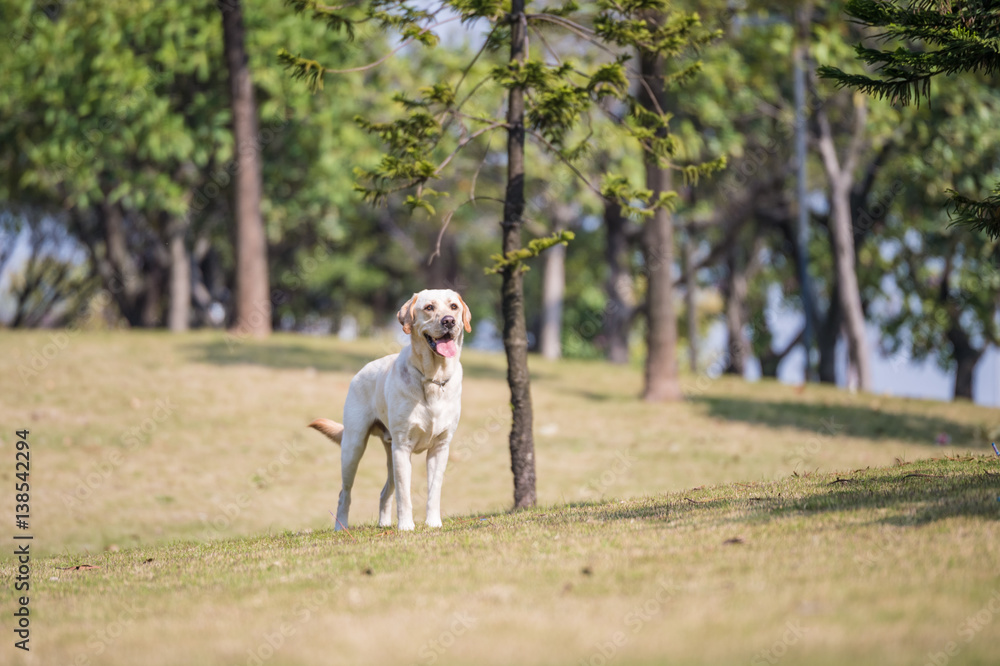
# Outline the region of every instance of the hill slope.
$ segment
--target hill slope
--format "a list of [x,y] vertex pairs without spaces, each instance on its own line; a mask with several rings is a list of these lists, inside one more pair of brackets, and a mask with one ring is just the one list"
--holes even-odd
[[[37,663],[152,664],[507,664],[776,663],[843,664],[923,664],[939,653],[960,664],[996,664],[1000,634],[1000,470],[996,461],[982,456],[765,482],[723,485],[649,497],[549,507],[513,514],[474,515],[446,520],[444,529],[404,534],[367,526],[344,532],[285,533],[201,543],[182,542],[93,555],[57,556],[34,562],[33,620]],[[9,588],[4,588],[4,608],[13,605]],[[83,563],[97,568],[65,569]]]
[[[532,359],[541,509],[508,515],[511,487],[506,440],[509,417],[502,357],[466,353],[463,415],[444,488],[445,529],[404,535],[372,526],[385,468],[379,446],[362,460],[349,535],[329,531],[338,489],[339,451],[304,425],[317,416],[338,418],[350,376],[369,359],[395,350],[392,342],[355,343],[280,335],[264,343],[235,340],[218,334],[100,333],[0,333],[0,449],[11,463],[0,467],[0,485],[12,489],[14,430],[30,429],[32,566],[32,663],[118,664],[543,663],[589,664],[688,663],[996,663],[1000,650],[999,463],[988,443],[1000,429],[1000,412],[972,405],[906,400],[701,375],[685,377],[686,402],[652,406],[636,400],[640,378],[636,368]],[[5,581],[16,571],[11,547],[0,558]],[[416,478],[413,499],[420,519],[424,479]],[[4,585],[2,608],[16,608],[16,591]],[[14,515],[13,490],[1,496],[6,516]],[[25,657],[7,644],[3,661]]]

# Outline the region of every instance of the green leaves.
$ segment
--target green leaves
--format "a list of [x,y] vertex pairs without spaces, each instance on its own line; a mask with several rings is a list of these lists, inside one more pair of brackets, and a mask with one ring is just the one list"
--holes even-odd
[[509,7],[509,1],[501,0],[452,0],[449,4],[451,10],[462,16],[462,20],[466,23],[479,19],[485,19],[491,22],[497,22],[502,18]]
[[310,91],[315,92],[323,89],[323,80],[326,70],[318,61],[307,59],[297,55],[293,55],[282,47],[277,54],[278,61],[285,69],[290,71],[293,79],[305,81]]
[[595,33],[604,41],[621,46],[639,48],[646,52],[669,58],[678,58],[690,49],[696,50],[721,36],[721,31],[712,31],[705,29],[698,14],[679,10],[663,0],[599,0],[598,5],[601,11],[594,22]]
[[600,65],[591,75],[586,89],[599,100],[609,96],[621,100],[627,97],[630,84],[625,66],[626,62],[631,58],[627,55],[621,55],[616,58],[614,62]]
[[965,226],[976,232],[983,232],[995,241],[1000,239],[1000,183],[998,183],[989,196],[981,200],[975,200],[961,195],[954,190],[949,189],[947,193],[951,196],[949,214],[953,224]]
[[[506,48],[512,33],[506,0],[445,0],[421,4],[404,0],[366,0],[337,11],[350,11],[357,25],[364,21],[396,34],[400,45],[372,64],[376,65],[397,52],[420,59],[413,72],[433,72],[423,81],[416,80],[393,97],[401,112],[389,117],[358,116],[356,121],[385,151],[372,164],[354,169],[357,190],[366,201],[382,203],[397,192],[406,209],[436,215],[435,200],[444,194],[429,187],[446,178],[450,188],[467,187],[470,202],[503,203],[502,195],[480,197],[475,190],[483,166],[497,173],[505,167],[490,139],[495,130],[517,131],[521,128],[508,126],[502,94],[523,93],[525,135],[532,161],[539,152],[546,170],[559,161],[592,191],[617,201],[634,217],[648,216],[658,208],[675,206],[678,194],[666,191],[655,198],[649,190],[633,186],[606,161],[612,153],[618,160],[629,151],[654,155],[658,164],[675,171],[689,184],[724,167],[725,158],[696,161],[686,157],[679,137],[670,131],[671,115],[664,109],[643,107],[634,97],[633,52],[638,49],[670,61],[670,67],[655,81],[643,81],[641,86],[681,87],[703,71],[702,61],[690,56],[720,35],[703,27],[699,14],[677,10],[665,0],[602,0],[585,13],[571,0],[524,15],[530,40],[523,59],[511,59]],[[440,48],[432,54],[413,48],[412,41],[431,47],[437,45],[436,27],[454,18],[484,28],[481,46],[473,57]],[[559,234],[536,239],[517,252],[492,257],[491,274],[527,261],[555,243],[569,242],[571,235]],[[293,75],[319,87],[324,72],[318,62],[284,52],[280,58]],[[300,3],[306,12],[317,9],[314,3]],[[590,182],[606,175],[600,189]],[[634,158],[629,168],[639,173]],[[456,209],[444,214],[449,222]]]
[[284,0],[284,4],[293,8],[297,14],[310,13],[314,19],[321,21],[332,31],[342,31],[352,41],[355,36],[355,20],[344,13],[314,0]]
[[[900,43],[895,49],[874,49],[857,45],[856,56],[875,70],[876,76],[847,73],[836,67],[823,66],[818,69],[820,76],[834,80],[838,86],[855,88],[867,94],[902,105],[919,104],[921,99],[929,97],[931,81],[935,76],[971,72],[993,75],[1000,71],[1000,26],[997,20],[995,3],[978,0],[957,0],[944,5],[928,2],[911,2],[906,6],[882,0],[850,0],[846,11],[859,22],[879,30],[879,38],[885,43]],[[981,201],[953,195],[953,221],[986,232],[994,238],[1000,237],[1000,217],[997,213],[1000,201],[996,188],[992,195]]]
[[487,275],[497,274],[509,268],[527,271],[529,267],[522,265],[524,261],[538,256],[546,250],[558,244],[566,245],[575,238],[575,234],[570,231],[554,232],[551,236],[533,239],[529,242],[527,246],[506,254],[495,254],[490,257],[494,264],[484,269]]
[[679,198],[676,192],[661,192],[657,199],[652,200],[653,193],[650,189],[633,187],[627,178],[617,175],[606,175],[601,190],[602,195],[607,199],[616,201],[621,205],[623,213],[628,216],[639,218],[651,216],[656,209],[663,208],[673,211]]

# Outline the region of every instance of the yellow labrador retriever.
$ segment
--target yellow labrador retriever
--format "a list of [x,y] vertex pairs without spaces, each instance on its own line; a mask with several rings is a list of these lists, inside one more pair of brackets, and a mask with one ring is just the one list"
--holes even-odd
[[336,519],[336,530],[347,528],[352,488],[360,460],[372,435],[382,438],[387,456],[387,481],[380,494],[379,526],[391,526],[391,500],[395,490],[398,530],[414,530],[410,491],[411,483],[411,454],[426,451],[428,484],[426,524],[431,527],[441,527],[440,496],[451,440],[459,422],[461,407],[462,373],[460,358],[464,332],[470,332],[471,313],[459,294],[451,290],[425,290],[415,294],[397,313],[403,331],[411,336],[411,344],[400,352],[369,363],[352,379],[345,402],[343,425],[327,419],[317,419],[308,424],[341,445],[342,485]]

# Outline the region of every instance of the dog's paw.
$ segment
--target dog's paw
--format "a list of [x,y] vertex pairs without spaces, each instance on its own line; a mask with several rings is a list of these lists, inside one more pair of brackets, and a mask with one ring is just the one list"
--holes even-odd
[[407,521],[401,521],[398,525],[397,529],[400,531],[414,531],[415,527],[414,522],[411,520]]
[[428,518],[426,521],[426,526],[434,528],[438,528],[442,527],[442,521],[439,516],[436,518]]

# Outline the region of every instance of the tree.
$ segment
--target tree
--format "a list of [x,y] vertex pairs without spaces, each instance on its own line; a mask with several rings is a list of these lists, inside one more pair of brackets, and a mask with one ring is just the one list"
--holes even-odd
[[[856,49],[857,57],[875,69],[876,77],[849,73],[828,65],[818,68],[820,76],[832,79],[840,86],[856,88],[864,93],[902,105],[908,105],[929,97],[932,79],[941,75],[951,76],[965,71],[993,75],[1000,69],[1000,55],[996,47],[1000,32],[995,3],[984,0],[956,0],[944,3],[933,0],[911,0],[905,3],[883,0],[849,0],[845,10],[855,21],[877,31],[879,39],[894,46],[892,50],[871,49],[858,42]],[[985,232],[993,238],[1000,238],[1000,181],[989,196],[979,200],[950,191],[954,221]]]
[[[666,118],[672,105],[668,102],[668,88],[690,79],[703,65],[699,60],[678,65],[678,60],[689,52],[710,42],[719,34],[704,29],[697,13],[670,10],[670,4],[649,7],[636,2],[634,21],[624,22],[614,34],[621,45],[635,43],[639,55],[638,104],[651,121],[646,128],[651,140],[664,144],[663,154],[672,155],[677,149],[677,138],[671,136]],[[647,277],[646,315],[647,329],[647,354],[644,371],[643,398],[648,401],[673,401],[682,399],[677,358],[677,317],[675,309],[673,220],[669,205],[656,206],[645,224],[640,240]],[[653,151],[643,152],[647,188],[653,201],[674,202],[672,159]],[[702,164],[699,168],[685,171],[685,178],[696,180],[698,175],[722,168],[726,160],[722,159]]]
[[998,249],[997,241],[981,238],[982,233],[964,229],[925,229],[919,241],[898,236],[887,242],[893,253],[889,268],[893,283],[904,296],[895,298],[882,316],[888,352],[919,360],[933,356],[943,370],[954,370],[953,395],[955,399],[974,400],[974,371],[988,345],[1000,346],[1000,326],[996,323],[1000,310],[1000,272],[990,258]]
[[[556,54],[541,28],[553,25],[610,51],[609,44],[625,49],[644,47],[653,57],[674,55],[688,42],[692,22],[666,13],[667,2],[599,3],[591,28],[577,21],[575,4],[528,13],[524,0],[514,0],[507,11],[501,3],[448,0],[430,5],[398,1],[369,3],[339,10],[305,0],[291,2],[300,11],[308,10],[332,27],[352,31],[360,18],[399,31],[404,39],[397,51],[416,42],[433,47],[438,42],[434,30],[447,20],[482,25],[487,31],[481,47],[453,81],[440,79],[413,94],[412,88],[395,95],[406,111],[405,117],[387,123],[361,119],[361,124],[387,144],[387,153],[375,167],[361,170],[360,188],[369,200],[381,203],[396,192],[407,190],[406,205],[435,214],[432,201],[439,193],[430,187],[459,152],[501,130],[507,135],[506,178],[502,197],[487,197],[471,192],[469,202],[492,200],[502,204],[501,248],[488,271],[502,275],[501,304],[512,411],[510,443],[516,509],[535,504],[535,474],[527,335],[524,311],[523,276],[527,261],[556,244],[566,242],[573,236],[568,231],[524,242],[522,238],[526,183],[525,152],[530,146],[556,157],[585,179],[575,165],[588,151],[587,137],[577,141],[571,130],[592,118],[590,114],[602,99],[628,100],[627,53],[611,53],[606,61],[585,72],[564,55]],[[657,169],[673,167],[670,153],[676,146],[667,129],[667,115],[630,102],[628,122],[621,125],[655,158]],[[608,178],[600,189],[591,183],[589,188],[633,211],[651,214],[669,204],[672,198],[661,177],[657,192],[632,188],[624,177]],[[295,75],[319,87],[327,71],[319,62],[285,52],[282,57]],[[504,93],[506,113],[503,118],[490,115],[487,82]],[[662,31],[648,25],[639,15],[651,7],[665,14]],[[685,174],[691,178],[718,168],[719,164],[685,166]],[[483,62],[506,46],[506,60],[489,67]],[[529,28],[540,35],[530,51],[527,38]],[[441,18],[447,9],[454,18]],[[653,81],[664,85],[665,77]]]
[[[647,353],[644,370],[643,398],[648,401],[674,401],[682,399],[677,358],[678,337],[673,285],[674,252],[673,221],[670,210],[664,205],[655,210],[651,218],[646,221],[641,240],[644,263],[647,269],[646,328]],[[665,57],[654,49],[640,48],[640,105],[650,113],[664,113],[667,108],[667,77]],[[646,185],[654,198],[672,192],[672,173],[666,165],[661,164],[655,155],[645,155]],[[644,14],[644,20],[654,29],[663,30],[662,18],[655,11]],[[666,126],[656,129],[659,138],[665,138]]]
[[902,140],[909,149],[890,164],[888,174],[891,184],[865,216],[879,219],[879,248],[865,250],[874,256],[874,269],[866,282],[883,294],[885,303],[874,312],[882,327],[882,341],[888,352],[905,359],[935,358],[942,369],[954,372],[954,398],[974,399],[974,372],[988,345],[1000,346],[1000,273],[998,241],[963,225],[949,226],[947,211],[934,205],[941,193],[950,189],[963,194],[973,194],[1000,177],[1000,134],[994,120],[1000,110],[1000,97],[995,86],[983,86],[976,78],[967,75],[942,81],[940,91],[949,103],[926,105],[913,113],[904,127]]
[[603,330],[606,343],[606,357],[611,363],[623,364],[629,361],[629,334],[636,307],[636,300],[634,282],[629,258],[631,242],[629,221],[623,213],[621,205],[615,200],[606,201],[604,208],[605,250],[605,259],[608,269],[608,274],[605,283],[606,303]]
[[[544,257],[541,322],[539,340],[539,350],[542,356],[549,359],[559,359],[562,354],[562,320],[566,281],[566,245],[558,244],[547,251]],[[570,204],[560,201],[549,204],[550,214],[553,221],[553,231],[558,234],[569,228],[574,218],[574,207]]]
[[840,309],[844,317],[844,324],[851,364],[857,373],[858,388],[868,393],[872,389],[871,358],[855,262],[856,258],[851,203],[851,196],[859,157],[867,141],[865,133],[868,109],[865,99],[854,97],[854,122],[849,144],[843,157],[838,155],[829,119],[824,108],[816,110],[819,131],[819,149],[830,186],[830,212],[829,223],[833,244],[836,285]]
[[[196,3],[110,0],[102,3],[55,3],[44,6],[0,0],[0,13],[13,38],[0,71],[0,160],[7,176],[0,181],[4,209],[17,215],[28,206],[47,213],[87,249],[86,272],[99,277],[120,316],[132,326],[220,325],[232,318],[235,261],[230,196],[238,167],[225,67],[218,66],[223,38],[219,9],[212,3]],[[361,52],[343,49],[344,38],[265,2],[245,6],[246,50],[254,71],[254,94],[260,119],[254,145],[261,158],[263,171],[262,210],[268,222],[275,318],[301,327],[323,298],[366,307],[380,290],[401,293],[401,276],[391,263],[397,256],[355,230],[374,216],[351,198],[352,176],[342,165],[348,157],[373,152],[376,142],[345,119],[374,107],[369,94],[351,95],[331,85],[331,99],[321,102],[300,84],[288,79],[276,59],[277,47],[293,37],[308,48],[323,49],[344,62],[380,47],[378,38],[367,40]],[[314,268],[315,254],[335,250],[356,270],[350,279],[365,288],[345,290],[341,272],[334,275]]]
[[[727,325],[733,340],[729,346],[732,370],[737,371],[743,346],[739,332],[750,329],[750,343],[765,375],[776,375],[779,363],[803,339],[805,331],[788,336],[794,344],[774,346],[776,334],[765,315],[768,309],[796,310],[816,323],[820,381],[834,383],[837,342],[844,328],[844,293],[855,293],[853,339],[861,342],[848,348],[864,348],[866,298],[861,285],[840,287],[860,270],[857,257],[872,230],[856,217],[869,208],[867,199],[886,158],[897,142],[893,135],[899,115],[886,104],[868,103],[863,114],[857,114],[853,98],[813,82],[805,103],[806,129],[814,146],[823,146],[809,157],[810,174],[805,189],[814,196],[825,190],[827,206],[807,206],[811,242],[802,249],[797,214],[809,199],[796,192],[794,175],[798,162],[792,148],[797,119],[791,86],[793,50],[802,27],[785,16],[770,13],[751,14],[746,21],[732,22],[726,39],[704,51],[705,71],[687,90],[678,117],[685,138],[695,133],[707,134],[730,155],[732,166],[724,177],[694,188],[696,205],[682,212],[710,247],[700,264],[716,273],[726,305]],[[804,17],[812,53],[841,61],[850,57],[850,27],[800,10],[794,15]],[[844,271],[832,259],[839,244]],[[804,275],[814,287],[807,290]],[[808,290],[815,298],[801,297]],[[699,202],[717,202],[714,207]]]
[[[536,487],[533,434],[533,414],[527,358],[528,345],[523,296],[523,271],[520,261],[507,261],[500,269],[502,277],[501,295],[504,345],[507,357],[507,372],[513,415],[509,444],[514,485],[514,508],[533,506],[536,502]],[[525,172],[524,152],[525,144],[525,82],[514,79],[508,90],[507,121],[507,185],[503,203],[503,215],[501,223],[503,260],[516,257],[522,248],[521,230],[523,225]],[[509,67],[512,73],[523,69],[527,59],[527,17],[525,13],[525,0],[512,0],[508,21],[510,33],[510,52]]]
[[183,217],[201,172],[219,144],[212,128],[219,115],[211,105],[211,84],[205,48],[218,33],[206,24],[212,9],[183,3],[109,2],[97,6],[87,3],[64,3],[48,6],[45,12],[32,13],[32,5],[3,2],[3,13],[18,36],[0,73],[0,154],[9,175],[1,185],[6,199],[49,213],[88,248],[90,271],[100,276],[105,289],[113,296],[122,316],[133,326],[162,324],[164,299],[190,299],[189,285],[176,297],[169,295],[168,272],[182,268],[165,249],[169,222]]
[[251,76],[244,40],[243,12],[240,0],[220,0],[219,5],[222,15],[224,47],[232,103],[234,143],[237,154],[234,195],[236,226],[236,331],[257,337],[264,337],[271,332],[271,304],[268,275],[267,240],[261,215],[261,169],[258,143],[258,123]]
[[[97,281],[87,273],[81,247],[68,236],[65,227],[50,217],[36,211],[20,209],[16,213],[23,225],[14,225],[14,215],[9,212],[0,216],[0,234],[5,248],[0,255],[0,283],[6,282],[6,289],[0,293],[10,310],[3,323],[13,328],[57,325],[70,319],[85,307],[94,293]],[[8,264],[19,247],[26,249],[27,256],[18,264]],[[22,237],[26,242],[20,243]]]

